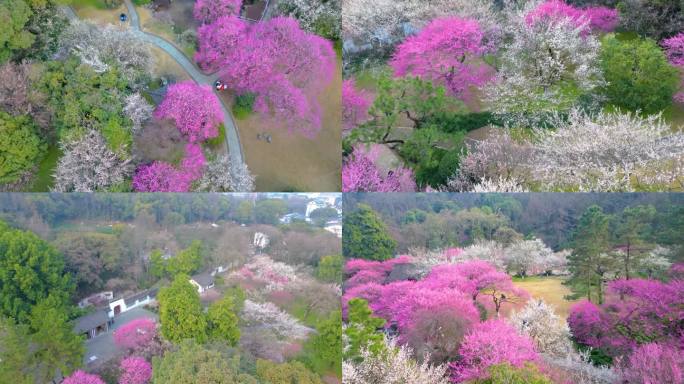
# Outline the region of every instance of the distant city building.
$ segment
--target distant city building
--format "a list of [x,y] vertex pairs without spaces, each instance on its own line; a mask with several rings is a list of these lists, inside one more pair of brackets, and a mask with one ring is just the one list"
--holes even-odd
[[195,286],[199,294],[201,294],[214,287],[214,278],[211,273],[205,272],[192,276],[189,281],[193,286]]
[[339,215],[341,215],[341,210],[336,204],[337,198],[333,195],[328,195],[326,196],[320,196],[308,202],[306,207],[305,218],[306,221],[311,221],[310,217],[311,213],[317,209],[324,208],[332,208],[336,209]]
[[296,221],[305,221],[306,219],[305,215],[304,215],[300,213],[289,213],[280,218],[280,222],[284,224],[289,224]]
[[325,230],[334,234],[339,238],[343,237],[342,236],[342,223],[339,221],[331,221],[327,223],[326,224],[324,228]]

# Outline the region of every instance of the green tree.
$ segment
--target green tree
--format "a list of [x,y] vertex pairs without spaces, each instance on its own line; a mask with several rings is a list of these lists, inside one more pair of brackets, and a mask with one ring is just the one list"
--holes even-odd
[[359,204],[356,210],[345,216],[343,222],[343,235],[342,239],[343,251],[344,256],[350,258],[359,258],[377,260],[386,260],[393,257],[396,249],[396,242],[389,233],[385,224],[371,207],[363,204]]
[[256,206],[254,211],[256,222],[263,224],[277,225],[281,216],[287,213],[287,203],[281,199],[267,199],[257,201]]
[[331,207],[325,207],[323,208],[319,208],[312,211],[309,216],[315,225],[320,227],[324,227],[327,222],[335,219],[338,217],[338,213],[336,209]]
[[314,371],[320,374],[330,371],[335,372],[339,377],[341,374],[342,350],[342,320],[340,311],[335,311],[326,319],[316,327],[317,333],[308,340],[304,348],[306,354],[305,360],[307,365]]
[[163,259],[161,250],[157,249],[153,249],[150,255],[149,274],[153,277],[157,279],[161,278],[165,275],[166,267],[166,261]]
[[178,274],[193,274],[202,264],[202,242],[199,240],[193,240],[189,247],[181,251],[176,255],[167,261],[166,272],[172,277]]
[[254,210],[253,203],[248,200],[242,200],[239,204],[236,210],[235,215],[235,219],[239,222],[245,224],[252,223],[254,219]]
[[652,247],[646,240],[650,234],[650,225],[656,214],[656,207],[639,205],[625,208],[621,214],[617,217],[617,223],[615,233],[616,239],[622,251],[617,253],[616,257],[622,266],[623,277],[627,279],[631,278],[634,270],[638,268],[639,263]]
[[609,216],[604,213],[601,207],[592,204],[581,216],[573,236],[573,252],[568,258],[568,265],[571,273],[571,277],[568,282],[578,294],[585,294],[588,300],[592,300],[592,288],[596,288],[596,297],[600,305],[603,301],[603,287],[605,275],[615,269],[614,260],[608,253],[610,249]]
[[170,286],[161,289],[158,296],[160,321],[161,323],[161,333],[167,339],[173,342],[178,342],[184,339],[193,339],[200,343],[205,342],[207,337],[207,320],[203,310],[199,296],[196,289],[189,281],[189,276],[182,274],[178,274]]
[[16,325],[11,319],[0,316],[0,382],[4,383],[27,384],[33,384],[37,382],[37,377],[38,373],[35,366],[35,360],[31,352],[28,326],[23,324]]
[[36,131],[36,127],[29,116],[12,116],[0,110],[0,184],[14,182],[21,178],[21,176],[35,166],[37,162],[46,149],[46,145],[41,140]]
[[473,384],[551,384],[554,382],[544,375],[543,375],[535,365],[528,363],[519,368],[513,366],[508,363],[504,363],[491,366],[488,370],[490,375],[488,378],[474,381]]
[[606,83],[604,92],[611,104],[621,108],[633,111],[640,110],[646,113],[653,113],[663,110],[672,103],[672,97],[678,88],[679,76],[677,69],[670,65],[663,51],[652,39],[640,39],[622,40],[611,34],[602,38],[601,55],[601,61]]
[[225,296],[221,299],[213,303],[209,308],[207,313],[208,333],[209,339],[226,341],[229,345],[234,346],[239,342],[240,336],[240,330],[238,325],[239,319],[236,313],[232,296]]
[[296,361],[288,363],[277,363],[266,360],[260,359],[256,361],[256,374],[263,384],[324,384],[317,375],[310,371],[301,363]]
[[317,271],[317,277],[321,280],[326,282],[342,284],[343,274],[344,258],[340,255],[328,255],[321,258],[318,264]]
[[226,356],[214,349],[210,349],[191,340],[185,340],[172,350],[165,353],[163,357],[155,356],[152,361],[153,369],[152,384],[185,384],[189,383],[198,384],[257,384],[256,380],[250,375],[239,372],[239,362]]
[[69,275],[65,271],[64,258],[50,245],[31,232],[13,229],[0,220],[0,316],[9,317],[20,323],[26,323],[33,307],[39,302],[51,296],[60,298],[63,302],[67,302],[74,290],[74,285]]
[[30,328],[35,332],[31,337],[31,348],[35,348],[36,368],[41,373],[37,382],[44,383],[49,382],[54,378],[56,371],[66,376],[82,365],[85,348],[82,336],[73,333],[73,324],[68,318],[67,310],[60,298],[51,297],[40,302],[34,307],[30,317]]
[[25,28],[29,21],[33,13],[29,5],[24,0],[4,0],[0,5],[0,18],[3,22],[0,27],[0,63],[7,61],[15,51],[29,48],[35,40],[35,36]]
[[360,355],[361,349],[367,349],[372,353],[377,355],[385,351],[384,335],[377,331],[385,325],[385,319],[372,316],[372,312],[366,300],[355,298],[348,302],[348,325],[344,332],[349,344],[345,354],[345,358],[356,360],[361,359]]

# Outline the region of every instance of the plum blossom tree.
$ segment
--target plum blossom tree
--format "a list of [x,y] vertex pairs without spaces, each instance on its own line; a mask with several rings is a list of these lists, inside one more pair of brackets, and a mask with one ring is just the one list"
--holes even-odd
[[185,156],[182,160],[179,169],[174,168],[171,164],[158,161],[138,167],[132,181],[133,188],[139,192],[186,192],[190,190],[192,183],[201,177],[206,161],[201,148],[198,144],[188,143],[185,149]]
[[654,383],[674,383],[679,384],[684,383],[684,352],[678,347],[671,345],[655,343],[650,343],[637,347],[630,356],[621,373],[622,382],[629,384]]
[[529,274],[538,274],[547,270],[553,255],[553,250],[546,246],[541,239],[535,238],[528,240],[522,240],[514,243],[507,247],[505,251],[505,261],[507,268],[510,272],[514,272],[523,278]]
[[680,103],[684,103],[684,32],[680,33],[667,39],[663,40],[661,44],[665,50],[669,61],[671,64],[680,69],[682,79],[680,89],[681,90],[674,95],[674,100]]
[[352,129],[365,121],[369,118],[368,110],[372,102],[364,92],[356,89],[354,79],[343,80],[342,93],[342,108],[343,106],[342,116],[343,130],[347,131]]
[[233,163],[228,156],[224,155],[214,160],[208,162],[201,178],[199,180],[195,191],[218,192],[250,192],[254,190],[254,181],[255,177],[251,174],[245,162],[237,163]]
[[154,112],[154,116],[159,119],[167,118],[173,120],[180,132],[186,135],[191,143],[208,139],[218,136],[218,125],[223,122],[223,114],[217,97],[209,85],[199,85],[191,81],[185,81],[169,86],[164,99]]
[[241,317],[248,327],[255,327],[266,330],[273,333],[280,339],[305,339],[313,330],[303,325],[295,318],[286,312],[282,311],[274,304],[269,302],[259,303],[249,300],[245,300],[242,312]]
[[389,64],[394,68],[396,76],[403,76],[409,74],[433,81],[442,85],[454,95],[459,98],[466,98],[471,87],[480,87],[490,79],[488,68],[481,60],[481,56],[491,50],[485,44],[485,36],[479,24],[476,20],[451,17],[436,19],[431,22],[415,36],[410,36],[396,48],[395,55]]
[[140,93],[136,92],[126,97],[123,112],[133,123],[133,133],[137,133],[141,130],[144,123],[151,118],[154,107],[147,102],[141,95]]
[[120,366],[121,374],[119,378],[119,384],[148,384],[152,376],[152,366],[144,358],[131,356],[121,360]]
[[673,132],[671,127],[658,115],[643,117],[629,113],[610,113],[600,112],[593,116],[577,110],[572,110],[566,120],[557,116],[554,120],[555,131],[538,129],[538,139],[529,166],[545,189],[578,189],[582,191],[633,191],[635,185],[661,190],[674,183],[684,183],[676,165],[681,159],[684,149],[684,134]]
[[447,365],[430,365],[427,358],[421,363],[416,363],[412,358],[413,352],[408,346],[397,346],[396,341],[385,339],[387,353],[378,356],[365,349],[361,350],[360,355],[362,360],[357,363],[347,360],[343,361],[342,374],[344,384],[365,384],[369,383],[380,384],[410,383],[415,384],[448,384],[446,376]]
[[485,88],[485,97],[496,113],[505,117],[508,123],[514,125],[540,124],[546,115],[558,110],[564,111],[570,109],[582,94],[589,94],[604,83],[599,60],[599,42],[596,36],[583,34],[584,28],[575,26],[568,18],[555,22],[539,22],[529,25],[522,15],[511,20],[510,27],[512,39],[503,47],[499,66],[498,79]]
[[194,6],[193,13],[195,19],[202,23],[207,24],[213,23],[222,16],[228,16],[239,15],[242,4],[242,0],[197,0]]
[[[318,36],[303,31],[296,20],[288,17],[276,17],[251,26],[245,30],[237,22],[220,20],[206,27],[206,31],[200,30],[198,60],[205,69],[212,67],[219,69],[220,79],[238,93],[252,93],[256,95],[254,106],[255,110],[278,120],[285,122],[290,132],[296,131],[311,138],[316,136],[321,127],[321,109],[314,96],[330,83],[335,69],[335,53],[330,42]],[[212,41],[222,48],[222,52],[214,52],[215,46]],[[212,31],[217,27],[221,27],[225,31]],[[238,38],[241,43],[236,45]]]
[[518,333],[513,326],[502,320],[490,320],[477,324],[469,334],[467,334],[459,350],[460,359],[450,364],[453,382],[458,383],[470,380],[486,378],[488,367],[503,363],[508,363],[515,367],[522,367],[525,363],[540,361],[539,356],[531,339]]
[[114,341],[117,346],[128,350],[135,351],[145,347],[145,346],[153,341],[157,334],[157,325],[154,320],[147,318],[142,318],[133,320],[114,331],[113,336]]
[[62,150],[64,154],[58,162],[54,177],[55,183],[53,190],[57,192],[88,192],[101,191],[121,183],[131,174],[132,168],[130,159],[123,160],[109,148],[101,134],[94,130],[89,130],[80,138],[74,141],[66,141],[62,143]]
[[76,370],[73,374],[66,378],[62,382],[62,384],[106,384],[99,376],[87,373],[81,370]]
[[222,60],[226,57],[230,56],[235,50],[239,49],[240,41],[247,32],[247,24],[242,20],[233,16],[228,15],[217,18],[209,24],[204,24],[198,27],[198,49],[195,55],[195,59],[199,66],[205,70],[212,71],[218,70],[222,64]]
[[565,321],[561,321],[560,317],[556,315],[552,307],[547,304],[542,300],[533,299],[529,301],[523,309],[519,312],[514,313],[509,319],[518,332],[529,337],[534,341],[537,351],[543,354],[558,357],[564,357],[572,351],[572,345],[570,341],[570,331]]
[[589,7],[584,9],[580,9],[568,4],[561,0],[550,0],[541,3],[535,8],[526,14],[525,21],[530,25],[540,22],[552,22],[567,19],[577,27],[585,27],[592,31],[610,32],[615,29],[619,22],[619,15],[617,10],[605,7]]
[[367,149],[360,145],[356,146],[353,153],[344,160],[342,170],[342,183],[344,192],[406,192],[415,191],[416,187],[412,170],[408,168],[399,167],[386,171],[381,170],[377,163],[381,149],[379,144],[373,144]]

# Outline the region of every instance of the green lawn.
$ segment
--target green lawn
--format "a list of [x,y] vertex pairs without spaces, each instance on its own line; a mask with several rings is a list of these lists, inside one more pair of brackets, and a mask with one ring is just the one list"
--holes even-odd
[[39,169],[34,178],[33,184],[29,188],[29,192],[45,192],[49,191],[53,184],[53,174],[58,161],[62,154],[58,146],[54,145],[48,148],[46,155],[39,165]]
[[73,0],[71,3],[72,6],[77,7],[92,7],[98,9],[107,9],[107,7],[104,1],[102,0]]

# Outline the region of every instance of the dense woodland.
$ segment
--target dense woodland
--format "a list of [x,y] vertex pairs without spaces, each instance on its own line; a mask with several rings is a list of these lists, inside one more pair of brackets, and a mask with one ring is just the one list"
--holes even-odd
[[[293,382],[315,384],[340,382],[341,347],[339,305],[342,260],[339,237],[322,229],[325,220],[300,221],[284,225],[278,221],[286,213],[304,212],[307,199],[300,195],[282,199],[253,195],[116,195],[78,194],[26,195],[2,195],[0,233],[0,382],[85,384],[206,383],[276,384]],[[111,336],[102,335],[86,341],[72,330],[78,318],[96,311],[92,306],[80,308],[75,304],[95,293],[112,290],[115,297],[128,297],[149,288],[157,292],[156,301],[143,309],[146,315],[118,326]],[[225,271],[214,276],[215,287],[202,294],[189,281],[191,275],[214,270],[221,265]],[[114,336],[107,348],[114,350],[114,358],[93,363],[84,361],[91,353],[92,343]],[[268,236],[267,244],[254,244],[255,232]]]
[[342,252],[347,259],[344,269],[343,302],[345,345],[343,377],[349,384],[406,382],[425,384],[462,383],[518,384],[529,383],[631,384],[681,383],[684,370],[681,338],[684,333],[681,305],[684,301],[682,196],[673,194],[346,194]]

